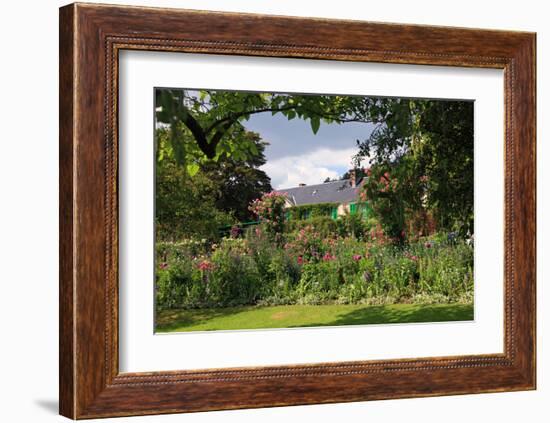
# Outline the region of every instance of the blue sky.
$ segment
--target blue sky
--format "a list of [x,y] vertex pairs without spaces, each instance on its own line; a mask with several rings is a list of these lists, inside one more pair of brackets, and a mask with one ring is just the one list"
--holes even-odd
[[264,141],[269,143],[265,151],[267,162],[262,168],[271,178],[273,189],[279,189],[292,187],[304,182],[309,185],[321,183],[328,177],[334,178],[340,176],[351,168],[352,157],[357,153],[356,139],[363,140],[369,136],[373,128],[371,124],[353,122],[341,124],[329,124],[321,123],[318,133],[314,135],[309,122],[296,118],[290,121],[281,114],[262,113],[251,116],[249,120],[242,123],[249,130],[258,132]]

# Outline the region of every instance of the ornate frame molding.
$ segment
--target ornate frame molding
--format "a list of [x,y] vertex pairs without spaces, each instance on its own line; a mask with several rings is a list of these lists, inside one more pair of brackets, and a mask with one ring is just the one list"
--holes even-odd
[[[60,413],[70,418],[84,418],[347,401],[535,389],[535,35],[528,33],[372,23],[211,12],[80,4],[73,4],[60,9]],[[498,68],[505,71],[505,118],[505,269],[505,342],[503,354],[245,368],[141,373],[119,373],[118,366],[118,72],[118,53],[122,49],[336,60]],[[199,32],[207,35],[200,40],[192,37]]]

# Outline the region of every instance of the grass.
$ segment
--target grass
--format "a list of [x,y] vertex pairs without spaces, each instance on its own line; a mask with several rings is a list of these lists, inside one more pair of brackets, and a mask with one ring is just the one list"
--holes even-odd
[[467,304],[436,304],[432,305],[412,304],[395,304],[379,306],[355,305],[297,305],[275,306],[249,306],[228,308],[181,310],[163,310],[158,312],[156,332],[176,332],[278,328],[329,326],[400,323],[459,321],[473,320],[473,305]]

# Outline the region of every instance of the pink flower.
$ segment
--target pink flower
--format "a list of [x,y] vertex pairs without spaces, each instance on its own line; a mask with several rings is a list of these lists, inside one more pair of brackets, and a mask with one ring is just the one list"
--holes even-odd
[[304,261],[303,262],[303,257],[301,256],[300,255],[297,259],[298,264],[302,265]]
[[433,246],[433,242],[428,241],[423,245],[427,248],[432,248]]
[[357,255],[353,255],[353,259],[354,261],[358,261],[362,259],[362,256],[360,255],[355,254]]
[[202,260],[197,266],[199,270],[204,271],[208,271],[213,269],[214,265],[210,262],[206,260]]
[[404,253],[405,257],[406,257],[411,260],[416,262],[417,260],[418,262],[418,257],[414,255],[412,255],[408,252],[406,252]]
[[160,269],[164,269],[168,268],[168,264],[165,262],[161,263],[160,263],[159,267]]
[[328,251],[323,257],[323,261],[330,261],[335,259],[336,258],[333,254],[332,256]]

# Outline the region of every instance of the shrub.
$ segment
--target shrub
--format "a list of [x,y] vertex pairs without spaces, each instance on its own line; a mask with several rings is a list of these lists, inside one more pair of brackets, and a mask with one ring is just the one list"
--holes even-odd
[[453,300],[457,300],[463,292],[473,291],[473,250],[464,244],[454,246],[436,245],[430,247],[431,251],[419,260],[420,272],[420,278],[419,282],[422,292],[426,292],[432,294],[441,294]]
[[193,308],[203,306],[205,294],[205,289],[201,282],[197,283],[197,275],[193,268],[193,262],[189,260],[179,258],[175,258],[168,263],[161,263],[157,271],[156,290],[156,302],[158,307],[162,309],[167,308],[188,307]]
[[286,195],[275,191],[265,194],[260,198],[253,201],[250,206],[250,210],[264,225],[267,232],[273,239],[277,239],[284,229]]
[[261,286],[262,281],[256,263],[253,258],[249,256],[228,248],[221,247],[212,254],[212,259],[213,269],[206,274],[205,282],[208,290],[208,303],[218,306],[232,306],[253,304],[260,298]]
[[258,270],[261,275],[268,275],[272,255],[277,248],[273,244],[271,237],[263,224],[254,227],[248,228],[245,233],[245,238],[248,249],[248,254],[255,259]]
[[337,228],[339,236],[344,237],[351,237],[359,239],[364,239],[367,227],[363,218],[360,214],[346,214],[341,216],[336,220],[337,224]]
[[299,231],[309,226],[310,226],[323,237],[333,237],[339,233],[337,220],[332,219],[331,217],[322,216],[318,216],[305,220],[289,220],[286,224],[288,233],[294,233]]
[[388,294],[398,298],[403,297],[408,297],[412,296],[415,290],[415,285],[418,278],[417,263],[405,256],[395,256],[386,262],[380,274],[380,279],[383,281],[385,290]]
[[316,262],[320,260],[328,250],[330,240],[325,239],[312,225],[308,225],[298,231],[288,236],[284,248],[290,256],[294,258],[299,264],[305,264],[311,262]]
[[340,285],[344,283],[342,272],[337,260],[333,259],[326,259],[325,261],[314,263],[308,263],[303,266],[300,281],[301,289],[306,289],[310,292],[321,292],[334,294],[339,290]]
[[179,242],[156,242],[156,253],[157,259],[161,262],[166,262],[173,258],[182,258],[188,256],[195,256],[206,253],[210,247],[210,245],[206,239],[197,240],[193,239],[185,239]]
[[473,299],[473,248],[461,239],[443,234],[421,239],[404,247],[375,242],[370,238],[366,241],[350,237],[324,237],[310,224],[296,232],[287,234],[283,249],[268,236],[264,224],[246,230],[243,238],[224,238],[217,245],[203,241],[185,241],[178,243],[157,243],[156,303],[159,308],[186,308],[219,307],[260,304],[304,304],[343,303],[386,304],[396,302],[429,303],[454,302],[471,303]]

